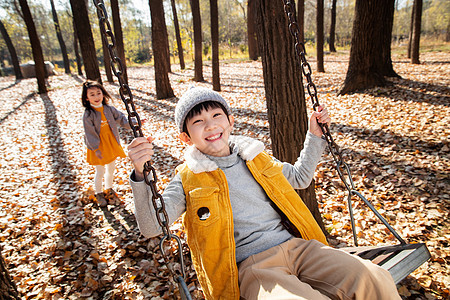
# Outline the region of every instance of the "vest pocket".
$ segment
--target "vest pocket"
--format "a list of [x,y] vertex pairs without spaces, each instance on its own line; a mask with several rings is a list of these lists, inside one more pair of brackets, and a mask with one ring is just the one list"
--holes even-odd
[[189,191],[189,200],[187,204],[187,210],[193,223],[197,225],[203,226],[207,226],[219,219],[219,207],[218,203],[219,195],[219,188],[215,187],[202,187]]

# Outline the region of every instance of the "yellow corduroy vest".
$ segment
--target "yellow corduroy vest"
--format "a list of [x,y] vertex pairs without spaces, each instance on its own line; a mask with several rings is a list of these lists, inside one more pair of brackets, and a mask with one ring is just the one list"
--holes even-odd
[[[233,218],[228,186],[225,175],[222,170],[218,169],[209,172],[193,173],[185,163],[178,167],[177,171],[181,178],[186,198],[186,212],[183,217],[183,221],[186,232],[187,242],[191,250],[191,255],[198,279],[205,295],[206,299],[239,299],[238,270],[235,257],[235,248]],[[327,245],[326,238],[306,206],[282,173],[282,164],[273,160],[267,153],[261,152],[252,161],[247,161],[247,165],[254,177],[277,207],[281,210],[298,230],[304,239],[315,239]]]

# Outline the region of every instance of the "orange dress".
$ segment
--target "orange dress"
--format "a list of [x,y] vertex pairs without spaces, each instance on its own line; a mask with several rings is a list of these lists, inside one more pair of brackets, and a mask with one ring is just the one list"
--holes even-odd
[[126,156],[123,149],[119,143],[118,145],[116,138],[115,138],[111,129],[103,112],[103,105],[101,108],[93,108],[101,113],[101,127],[99,136],[100,140],[100,144],[98,150],[100,150],[102,154],[102,159],[100,159],[96,156],[94,151],[87,149],[87,162],[91,165],[105,165],[110,163],[114,161],[118,157],[126,158]]

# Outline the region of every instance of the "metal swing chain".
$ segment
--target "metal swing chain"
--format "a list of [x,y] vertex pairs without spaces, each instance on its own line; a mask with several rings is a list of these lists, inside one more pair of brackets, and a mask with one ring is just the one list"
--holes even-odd
[[[185,265],[183,255],[181,239],[176,235],[171,233],[169,226],[169,218],[166,211],[164,201],[162,196],[157,189],[157,176],[156,171],[148,160],[144,165],[144,170],[143,170],[145,182],[150,188],[152,193],[152,203],[156,213],[157,220],[162,230],[163,236],[158,244],[166,265],[170,272],[175,282],[178,283],[180,294],[182,299],[191,299],[186,283],[185,284],[186,276]],[[121,99],[125,105],[128,115],[128,121],[135,137],[143,137],[141,120],[136,110],[133,100],[133,96],[130,88],[125,82],[123,76],[123,65],[121,60],[117,55],[115,47],[116,43],[114,35],[109,22],[105,4],[103,0],[93,0],[96,7],[102,38],[107,46],[111,61],[111,69],[118,80],[120,85],[119,92]],[[164,244],[169,242],[175,240],[178,253],[179,261],[181,268],[181,275],[175,270],[170,262],[169,258],[164,250]]]
[[[348,192],[348,196],[347,200],[349,209],[353,236],[355,246],[358,246],[357,237],[351,201],[352,195],[358,196],[374,213],[390,231],[400,242],[402,244],[407,244],[387,222],[374,207],[362,194],[355,190],[355,186],[351,176],[350,169],[347,163],[343,159],[339,146],[335,143],[329,129],[328,125],[319,123],[333,159],[336,165],[336,169],[340,178],[344,184]],[[296,19],[295,6],[295,1],[283,0],[284,10],[289,22],[289,30],[295,41],[295,50],[297,55],[300,59],[302,72],[307,81],[306,87],[309,95],[312,101],[314,111],[320,106],[317,94],[317,89],[311,78],[312,70],[306,59],[306,52],[304,43],[300,39],[300,29]]]

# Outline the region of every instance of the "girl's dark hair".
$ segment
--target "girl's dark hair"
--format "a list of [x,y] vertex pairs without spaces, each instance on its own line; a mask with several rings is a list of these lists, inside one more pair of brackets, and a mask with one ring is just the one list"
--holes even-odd
[[183,132],[185,132],[189,135],[186,124],[191,119],[199,114],[204,110],[219,108],[225,113],[228,119],[229,119],[229,114],[226,108],[220,103],[216,101],[206,101],[198,104],[192,108],[186,116],[183,125]]
[[81,95],[82,104],[85,108],[91,110],[93,109],[90,104],[90,103],[87,98],[87,92],[89,88],[93,88],[94,87],[99,88],[102,92],[104,97],[103,97],[102,105],[107,105],[109,100],[111,100],[111,96],[110,95],[102,85],[97,81],[91,80],[87,80],[83,83],[82,88],[82,97]]

